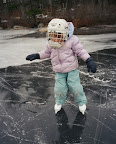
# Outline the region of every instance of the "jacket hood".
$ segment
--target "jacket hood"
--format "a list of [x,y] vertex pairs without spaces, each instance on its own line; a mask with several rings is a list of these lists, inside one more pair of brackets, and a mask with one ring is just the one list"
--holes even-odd
[[74,30],[74,26],[72,22],[68,22],[68,39],[70,39],[73,34]]

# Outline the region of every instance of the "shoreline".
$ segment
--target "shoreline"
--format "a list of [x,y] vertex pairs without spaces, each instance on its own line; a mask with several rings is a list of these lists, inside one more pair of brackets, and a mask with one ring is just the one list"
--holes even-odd
[[[74,35],[94,35],[103,34],[116,33],[116,25],[98,25],[100,26],[89,27],[85,27],[75,28],[74,31]],[[39,38],[46,37],[46,31],[43,32],[39,31],[39,28],[24,28],[26,27],[19,29],[13,29],[11,30],[17,31],[23,30],[36,29],[31,33],[29,33],[18,36],[12,37],[15,38],[21,38],[25,37],[29,38],[27,37],[32,37]],[[9,30],[11,29],[1,29],[4,30]],[[44,27],[43,28],[44,30]]]
[[[116,33],[116,25],[104,25],[100,26],[92,27],[87,27],[75,28],[74,31],[74,35],[94,35],[103,34]],[[28,34],[22,37],[36,37],[37,38],[42,37],[46,37],[46,32],[42,32],[36,31],[35,33],[29,34]]]
[[98,26],[92,27],[87,27],[75,28],[74,34],[79,35],[92,35],[101,34],[116,33],[116,25],[102,25]]

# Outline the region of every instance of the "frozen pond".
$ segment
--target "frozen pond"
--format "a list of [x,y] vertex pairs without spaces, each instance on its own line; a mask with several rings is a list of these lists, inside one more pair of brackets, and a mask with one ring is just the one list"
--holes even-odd
[[69,93],[66,101],[63,107],[59,113],[55,115],[54,110],[54,85],[55,81],[50,60],[39,62],[39,60],[35,61],[31,63],[25,60],[25,58],[28,54],[37,52],[43,49],[47,38],[21,37],[19,37],[24,35],[34,33],[37,29],[31,29],[29,30],[22,30],[18,31],[12,30],[0,30],[0,144],[116,144],[116,75],[116,39],[115,34],[86,35],[79,35],[79,38],[85,47],[97,64],[97,72],[93,74],[87,72],[86,64],[83,61],[79,60],[80,67],[79,68],[80,78],[88,101],[87,105],[87,109],[85,115],[82,115],[79,111],[78,107],[74,101],[71,93]]
[[[31,63],[27,61],[26,62],[25,58],[27,55],[33,53],[43,50],[47,39],[45,38],[24,37],[21,37],[22,36],[33,33],[37,30],[35,29],[30,29],[26,30],[0,30],[0,68],[4,68],[8,66],[13,66],[25,64]],[[111,48],[116,48],[116,34],[101,34],[99,35],[80,35],[78,36],[81,42],[87,50],[89,52],[93,52],[99,50]],[[18,37],[18,38],[15,37],[19,36]],[[20,36],[20,39],[19,37]]]

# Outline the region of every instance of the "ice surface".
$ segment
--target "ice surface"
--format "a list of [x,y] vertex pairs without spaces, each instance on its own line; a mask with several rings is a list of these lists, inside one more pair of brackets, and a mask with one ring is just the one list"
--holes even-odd
[[[26,30],[0,30],[0,68],[6,67],[9,66],[22,65],[20,64],[32,63],[30,62],[25,60],[25,58],[28,54],[35,53],[44,49],[47,38],[43,38],[25,37],[20,37],[28,34],[33,33],[37,30],[35,29],[30,29]],[[116,41],[115,34],[102,34],[98,35],[80,35],[78,36],[81,42],[84,46],[87,51],[89,52],[93,52],[99,50],[111,48],[115,48],[116,46]]]
[[115,34],[108,34],[83,36],[79,36],[79,38],[90,54],[97,64],[97,73],[88,73],[85,63],[83,61],[79,60],[80,67],[79,68],[80,78],[88,101],[87,105],[87,109],[85,115],[81,114],[77,105],[74,101],[71,93],[68,93],[67,99],[60,112],[55,115],[54,108],[55,101],[54,100],[54,85],[55,81],[54,77],[55,75],[52,69],[51,65],[50,60],[39,62],[39,60],[35,62],[31,63],[25,60],[26,55],[42,50],[46,42],[46,38],[26,38],[13,38],[15,37],[35,32],[33,30],[28,30],[18,31],[10,30],[0,31],[0,100],[0,144],[116,144],[116,75],[116,41]]
[[87,73],[87,69],[85,64],[81,61],[79,61],[80,65],[79,69],[81,82],[84,88],[85,93],[88,101],[87,105],[87,109],[85,115],[81,114],[77,105],[74,101],[71,93],[68,93],[67,99],[60,112],[55,115],[54,108],[55,101],[54,100],[54,85],[55,81],[54,77],[55,75],[52,69],[51,65],[50,60],[44,61],[39,63],[37,62],[29,64],[18,66],[12,66],[5,68],[0,68],[0,144],[18,144],[16,143],[24,144],[116,144],[116,79],[116,49],[107,49],[91,53],[92,57],[96,62],[98,66],[97,73],[93,74],[91,73]]
[[0,68],[10,66],[19,65],[29,63],[31,62],[27,62],[26,59],[25,59],[28,54],[35,53],[43,49],[46,42],[46,38],[15,38],[14,37],[20,36],[31,33],[36,32],[33,30],[5,30],[0,30]]

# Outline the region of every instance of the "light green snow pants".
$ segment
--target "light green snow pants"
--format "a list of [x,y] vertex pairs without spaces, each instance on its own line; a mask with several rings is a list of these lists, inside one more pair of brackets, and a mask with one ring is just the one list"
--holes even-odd
[[70,72],[66,73],[60,73],[56,72],[55,79],[55,86],[54,90],[55,94],[55,102],[58,104],[64,104],[65,101],[67,97],[67,94],[68,88],[73,95],[74,95],[74,99],[76,103],[80,106],[84,104],[86,104],[87,100],[84,92],[83,89],[82,85],[80,83],[79,73],[77,69]]

